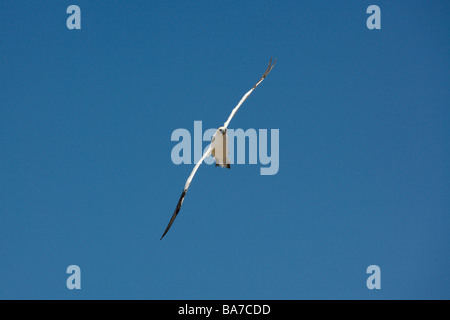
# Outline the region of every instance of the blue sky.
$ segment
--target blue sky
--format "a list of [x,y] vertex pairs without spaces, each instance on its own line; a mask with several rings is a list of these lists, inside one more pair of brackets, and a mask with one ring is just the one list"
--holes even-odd
[[[1,1],[0,5],[0,299],[450,299],[450,216],[449,125],[450,115],[450,31],[448,1],[191,1]],[[179,127],[192,131],[195,120],[203,120],[203,129],[221,126],[237,102],[262,74],[271,56],[279,58],[276,67],[238,112],[229,128],[280,129],[280,171],[274,176],[259,175],[261,165],[236,165],[230,170],[201,165],[177,219],[163,241],[159,241],[193,165],[176,165],[171,162],[172,132]],[[73,3],[81,7],[81,30],[66,29],[66,8]],[[366,8],[373,3],[381,7],[381,30],[366,29]],[[375,264],[381,267],[381,290],[366,289],[366,267]],[[81,268],[81,290],[66,289],[66,267],[75,264]]]

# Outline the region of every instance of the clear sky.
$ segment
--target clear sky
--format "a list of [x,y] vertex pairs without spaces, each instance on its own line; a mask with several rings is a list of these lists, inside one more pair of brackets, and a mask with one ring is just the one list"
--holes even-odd
[[[346,1],[32,1],[0,1],[0,299],[450,299],[450,128],[450,1],[350,0]],[[203,121],[203,129],[221,126],[237,102],[262,74],[271,56],[279,58],[275,68],[236,114],[229,128],[279,129],[279,173],[269,176],[260,175],[261,164],[234,165],[230,170],[201,165],[171,231],[160,241],[193,164],[173,165],[171,133],[181,127],[193,132],[194,121]],[[81,7],[81,31],[66,28],[67,7],[73,3]],[[68,265],[81,267],[81,290],[68,290],[66,284]],[[381,290],[368,290],[366,283],[368,265],[381,267]],[[368,5],[381,7],[381,30],[369,30],[366,25]]]

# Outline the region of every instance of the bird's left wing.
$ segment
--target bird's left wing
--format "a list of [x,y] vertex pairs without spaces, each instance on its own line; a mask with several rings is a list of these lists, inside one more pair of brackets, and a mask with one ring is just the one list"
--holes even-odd
[[211,145],[210,145],[205,152],[202,157],[197,163],[191,173],[186,182],[185,186],[177,204],[176,208],[170,220],[168,225],[165,230],[160,240],[164,239],[163,238],[169,230],[180,210],[185,197],[193,178],[195,174],[199,167],[206,157],[210,155],[211,153]]

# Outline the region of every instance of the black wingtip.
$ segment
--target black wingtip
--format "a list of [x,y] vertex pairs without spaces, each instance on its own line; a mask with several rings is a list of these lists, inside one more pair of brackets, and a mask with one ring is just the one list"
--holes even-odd
[[169,226],[168,226],[163,234],[160,239],[161,240],[164,238],[170,228],[171,225],[173,221],[172,219],[170,224],[169,222]]
[[[161,240],[164,238],[167,233],[169,228],[170,228],[171,223],[169,223],[169,225],[166,229],[162,235],[160,239]],[[172,223],[172,220],[171,221]]]
[[169,230],[179,212],[185,196],[187,192],[187,189],[183,189],[183,191],[181,195],[177,204],[177,206],[174,213],[171,218],[160,240],[164,239],[163,238]]

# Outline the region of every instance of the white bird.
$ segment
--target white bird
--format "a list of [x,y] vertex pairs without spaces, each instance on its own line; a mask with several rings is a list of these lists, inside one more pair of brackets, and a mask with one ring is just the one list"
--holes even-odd
[[272,65],[272,59],[271,57],[268,67],[262,76],[258,81],[241,99],[237,105],[232,111],[226,122],[224,123],[223,127],[220,127],[214,135],[210,144],[204,153],[202,157],[196,164],[187,180],[174,212],[160,240],[162,240],[172,225],[180,210],[185,197],[194,176],[204,159],[211,154],[214,158],[217,166],[230,168],[230,162],[228,158],[228,144],[227,127],[237,111],[243,103],[258,85],[262,82],[272,69],[276,62],[276,58]]

